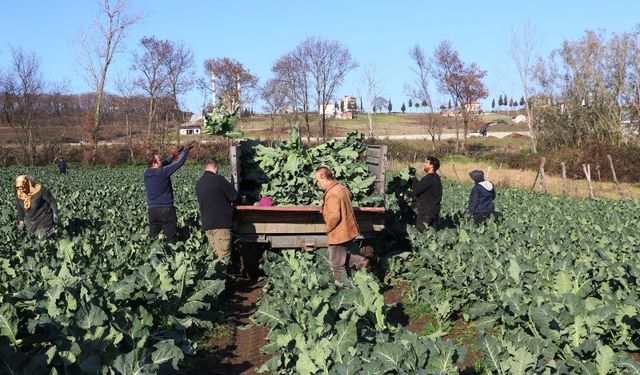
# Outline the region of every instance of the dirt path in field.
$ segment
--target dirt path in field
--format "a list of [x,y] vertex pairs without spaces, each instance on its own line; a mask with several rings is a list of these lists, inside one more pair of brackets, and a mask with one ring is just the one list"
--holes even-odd
[[268,328],[254,325],[250,320],[257,307],[256,303],[260,299],[265,281],[258,281],[250,279],[236,279],[228,283],[228,292],[223,298],[223,311],[230,324],[226,332],[218,337],[213,338],[208,342],[212,346],[211,353],[205,358],[201,358],[187,373],[193,375],[243,375],[256,374],[256,370],[268,360],[269,356],[261,353],[259,349],[266,344],[266,337],[268,333]]
[[[252,374],[270,358],[260,352],[260,348],[266,344],[266,338],[269,328],[253,325],[250,318],[256,310],[256,303],[260,299],[265,282],[248,279],[236,279],[232,286],[233,294],[226,303],[225,312],[231,322],[236,325],[234,332],[234,342],[232,346],[233,351],[229,355],[212,374],[224,374],[228,375],[237,374],[247,375]],[[247,329],[241,329],[245,326],[251,326]]]

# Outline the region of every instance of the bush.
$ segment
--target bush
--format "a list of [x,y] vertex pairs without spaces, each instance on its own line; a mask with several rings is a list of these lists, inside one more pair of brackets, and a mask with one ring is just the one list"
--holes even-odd
[[621,146],[614,146],[607,144],[592,142],[579,149],[567,147],[542,152],[538,155],[534,155],[529,149],[517,152],[497,151],[490,152],[481,157],[497,163],[504,163],[510,168],[535,170],[539,167],[542,155],[546,158],[545,171],[549,174],[562,175],[562,162],[565,162],[567,178],[579,179],[585,178],[582,165],[591,164],[592,179],[598,179],[610,181],[614,179],[608,162],[607,155],[611,155],[618,180],[624,182],[640,182],[640,170],[637,166],[640,162],[640,148],[631,145]]

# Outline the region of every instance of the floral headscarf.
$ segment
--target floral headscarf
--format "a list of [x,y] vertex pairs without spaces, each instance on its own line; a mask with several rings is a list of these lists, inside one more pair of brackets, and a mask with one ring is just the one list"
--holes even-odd
[[22,200],[25,209],[29,209],[31,206],[31,200],[33,196],[39,192],[41,188],[41,184],[35,184],[35,186],[28,176],[24,175],[21,175],[16,178],[16,187],[21,186],[28,188],[28,193],[24,190],[17,190],[17,195],[18,199]]

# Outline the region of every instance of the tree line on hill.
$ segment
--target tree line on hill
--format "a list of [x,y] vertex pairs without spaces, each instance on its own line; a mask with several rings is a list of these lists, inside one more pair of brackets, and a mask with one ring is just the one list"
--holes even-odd
[[[131,0],[98,0],[97,21],[77,36],[75,55],[90,90],[82,94],[70,94],[64,84],[43,78],[37,54],[11,47],[9,66],[0,67],[0,126],[11,126],[28,163],[35,163],[36,147],[51,140],[43,136],[42,128],[53,125],[78,127],[82,129],[92,150],[92,163],[106,127],[123,123],[129,140],[134,132],[144,135],[149,148],[165,141],[168,132],[190,115],[183,111],[181,98],[194,88],[201,93],[203,112],[218,107],[221,111],[247,113],[254,102],[260,98],[263,112],[269,116],[272,130],[301,121],[308,140],[313,136],[327,137],[327,127],[332,116],[326,112],[328,105],[336,100],[337,91],[344,80],[359,64],[342,42],[315,37],[306,38],[291,50],[276,58],[264,83],[242,63],[230,57],[207,58],[203,62],[205,76],[198,77],[195,71],[194,53],[184,43],[148,36],[141,38],[135,51],[128,56],[131,70],[114,77],[111,71],[114,59],[123,57],[122,44],[128,33],[144,18],[131,10]],[[510,51],[524,94],[519,100],[500,95],[498,107],[524,107],[531,136],[531,151],[578,146],[594,141],[617,145],[635,143],[639,129],[640,104],[640,26],[629,32],[611,33],[588,31],[578,40],[568,41],[545,57],[540,53],[535,29],[525,23],[522,33],[512,32]],[[449,41],[443,40],[428,54],[417,44],[407,52],[415,79],[405,84],[409,110],[421,107],[432,116],[424,116],[424,126],[436,142],[447,121],[436,115],[445,105],[433,101],[436,92],[454,104],[456,150],[464,152],[466,138],[474,119],[480,112],[479,101],[490,95],[484,82],[487,72],[473,62],[465,61]],[[359,107],[354,101],[352,108],[368,114],[370,137],[376,132],[372,113],[394,109],[391,100],[382,96],[382,82],[373,66],[364,66]],[[318,111],[317,124],[312,124],[310,114]],[[408,109],[403,101],[400,110],[404,113]],[[495,109],[495,98],[490,106]]]

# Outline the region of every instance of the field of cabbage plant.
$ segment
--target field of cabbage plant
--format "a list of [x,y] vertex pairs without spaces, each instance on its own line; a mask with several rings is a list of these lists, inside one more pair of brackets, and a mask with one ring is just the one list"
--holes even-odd
[[[192,332],[209,327],[220,318],[215,299],[224,289],[225,283],[207,248],[206,239],[199,229],[198,211],[193,191],[194,185],[201,172],[200,168],[183,168],[174,178],[181,241],[175,247],[165,247],[162,240],[151,241],[147,237],[145,192],[142,179],[142,168],[98,169],[72,169],[68,175],[60,176],[49,168],[4,168],[0,180],[0,374],[78,374],[82,373],[123,374],[155,373],[165,368],[178,369],[182,358],[198,349],[191,338]],[[14,177],[25,172],[50,188],[59,203],[61,224],[58,238],[52,239],[19,234],[16,227]]]
[[[270,328],[264,351],[272,356],[261,371],[276,374],[457,374],[639,374],[640,318],[640,205],[637,201],[581,200],[555,197],[513,189],[498,191],[498,219],[478,228],[463,217],[470,186],[446,181],[442,231],[421,234],[401,222],[407,208],[403,193],[407,172],[389,185],[387,201],[389,237],[378,246],[379,274],[357,272],[337,284],[332,281],[324,249],[309,253],[291,250],[267,253],[263,267],[267,282],[253,322]],[[26,173],[49,186],[60,204],[61,232],[55,239],[20,236],[16,230],[14,178],[26,170],[14,167],[2,171],[0,186],[0,373],[82,373],[127,374],[179,371],[183,359],[198,350],[193,334],[222,320],[218,296],[226,288],[199,227],[198,213],[193,188],[202,169],[186,166],[173,177],[179,224],[178,245],[166,248],[161,240],[151,241],[146,236],[146,208],[141,167],[110,169],[74,169],[64,177],[47,168],[27,168]],[[389,322],[390,307],[383,302],[382,287],[388,282],[407,285],[403,302],[426,307],[431,329],[415,333]],[[461,321],[473,328],[472,341],[452,338],[453,327]],[[478,359],[472,368],[462,365],[469,354]]]
[[[455,373],[484,374],[640,374],[640,365],[637,361],[640,342],[639,297],[640,287],[639,244],[640,207],[637,202],[564,199],[518,190],[499,191],[499,219],[479,228],[464,218],[469,186],[445,181],[444,230],[419,234],[411,225],[406,230],[411,249],[388,258],[384,271],[394,284],[408,284],[404,298],[405,306],[425,306],[430,329],[413,334],[400,326],[394,327],[388,321],[390,306],[384,304],[378,279],[369,274],[357,273],[337,286],[331,280],[325,253],[285,252],[284,256],[269,256],[264,267],[269,281],[254,321],[272,328],[265,351],[276,354],[262,368],[272,373],[409,374]],[[401,177],[392,183],[400,199],[388,196],[388,207],[396,211],[392,221],[400,217],[403,183]],[[472,340],[456,338],[452,328],[461,321],[470,329]],[[476,356],[475,362],[465,364],[465,355]]]

